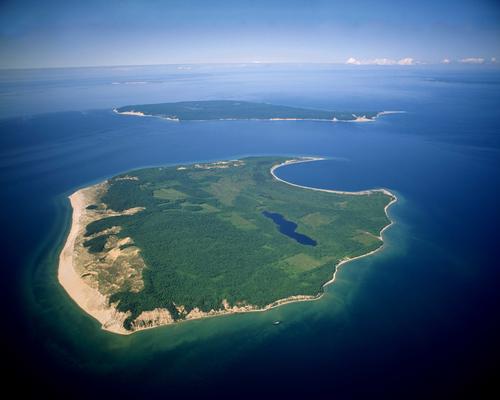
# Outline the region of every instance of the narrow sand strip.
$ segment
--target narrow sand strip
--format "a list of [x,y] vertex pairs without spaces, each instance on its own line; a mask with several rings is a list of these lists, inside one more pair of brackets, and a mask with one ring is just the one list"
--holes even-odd
[[[385,206],[384,211],[387,217],[391,222],[381,230],[378,237],[383,243],[383,238],[382,236],[384,231],[394,224],[394,221],[388,216],[388,210],[390,206],[397,202],[397,196],[388,190],[383,188],[360,191],[355,192],[324,189],[316,188],[295,184],[284,180],[276,176],[275,171],[279,168],[287,165],[324,160],[326,158],[318,157],[306,157],[302,158],[288,160],[283,163],[273,166],[270,171],[272,175],[276,180],[292,186],[304,189],[319,191],[330,193],[346,195],[367,195],[376,192],[381,192],[392,197],[392,200]],[[331,280],[325,283],[323,287],[327,286],[335,281],[336,275],[340,268],[342,266],[351,261],[371,255],[383,249],[384,243],[381,246],[374,250],[362,255],[350,258],[346,258],[342,260],[337,264]],[[314,299],[320,298],[324,294],[322,293]],[[393,114],[398,112],[389,112]]]
[[[127,335],[138,331],[183,321],[174,321],[168,316],[163,315],[166,310],[158,309],[143,313],[150,314],[155,323],[148,325],[138,326],[132,331],[126,330],[122,324],[129,314],[116,311],[115,305],[109,305],[108,298],[87,284],[82,277],[76,270],[75,259],[77,243],[77,239],[83,236],[86,227],[85,214],[86,207],[94,202],[95,186],[91,186],[77,191],[69,197],[72,208],[72,225],[59,259],[58,280],[71,298],[87,313],[99,321],[102,325],[102,329],[115,333]],[[302,301],[311,301],[318,300],[323,296],[324,292],[314,296],[298,295],[278,300],[262,308],[257,308],[251,305],[242,307],[234,306],[208,312],[202,312],[196,309],[191,311],[186,320],[198,319],[235,313],[258,312],[263,312],[282,305]],[[305,189],[345,195],[365,195],[375,192],[382,192],[394,198],[386,206],[384,210],[388,218],[388,208],[397,201],[397,197],[386,189],[377,189],[355,192],[339,191],[315,188],[294,184],[278,178],[275,174],[275,169],[291,164],[316,161],[324,159],[311,157],[290,160],[272,167],[270,172],[274,179],[283,183],[296,187]],[[351,261],[374,254],[384,247],[383,242],[380,247],[368,253],[356,257],[343,259],[337,264],[331,280],[325,283],[324,287],[334,282],[340,267]],[[382,235],[385,230],[395,223],[392,221],[380,231],[379,239],[383,241]]]
[[123,322],[128,314],[118,312],[114,307],[109,305],[107,297],[102,294],[96,289],[88,285],[76,271],[74,263],[76,242],[78,237],[84,234],[85,225],[82,225],[85,208],[90,204],[89,199],[93,187],[78,190],[69,197],[72,208],[72,225],[59,259],[58,278],[60,283],[72,299],[87,313],[99,321],[104,329],[116,333],[124,334],[131,333],[123,328]]
[[[304,121],[327,122],[346,122],[350,123],[357,122],[375,122],[380,116],[393,114],[406,113],[406,111],[380,111],[374,117],[359,116],[352,114],[354,119],[348,120],[344,119],[340,120],[335,117],[331,119],[311,118],[282,118],[278,117],[268,118],[221,118],[215,120],[222,121]],[[114,107],[113,112],[120,115],[157,118],[169,121],[180,122],[181,120],[175,117],[168,117],[160,115],[154,115],[148,114],[138,111],[119,111]],[[189,122],[196,122],[209,121],[201,119],[199,120],[190,119]]]

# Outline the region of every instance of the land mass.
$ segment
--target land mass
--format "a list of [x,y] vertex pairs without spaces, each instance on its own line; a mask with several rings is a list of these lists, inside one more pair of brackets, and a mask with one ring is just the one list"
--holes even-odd
[[192,101],[168,103],[133,105],[125,106],[113,109],[116,113],[124,115],[160,117],[167,120],[176,121],[203,120],[307,120],[330,121],[350,121],[363,122],[372,121],[380,115],[394,112],[360,111],[329,111],[253,102],[224,100],[214,101]]
[[353,193],[310,188],[285,182],[275,175],[276,169],[286,164],[318,160],[313,158],[288,159],[281,157],[253,157],[238,160],[170,167],[148,168],[122,174],[98,184],[77,191],[70,196],[73,212],[71,229],[60,257],[58,276],[61,284],[80,307],[99,321],[104,329],[121,334],[186,320],[230,313],[266,310],[288,302],[318,299],[323,292],[324,285],[332,281],[339,266],[348,261],[377,251],[383,244],[381,232],[391,224],[386,211],[397,198],[384,188]]

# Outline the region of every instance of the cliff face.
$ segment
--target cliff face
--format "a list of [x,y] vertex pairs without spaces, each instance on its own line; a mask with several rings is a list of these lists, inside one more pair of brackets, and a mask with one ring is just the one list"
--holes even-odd
[[[119,212],[108,210],[104,204],[100,203],[100,198],[107,189],[107,182],[76,191],[70,198],[73,210],[72,227],[60,257],[59,274],[59,281],[77,304],[101,323],[104,329],[117,333],[125,334],[130,333],[123,326],[125,320],[129,317],[130,313],[119,312],[116,308],[116,304],[109,304],[109,296],[125,287],[133,291],[139,291],[143,289],[142,271],[145,265],[138,248],[134,246],[131,238],[120,238],[116,236],[120,231],[121,227],[115,226],[97,234],[88,235],[86,229],[89,224],[100,219],[125,215],[132,215],[144,209],[139,207]],[[97,249],[94,244],[98,236],[103,240]]]
[[[382,247],[381,233],[390,223],[386,210],[396,199],[389,191],[379,189],[356,192],[344,192],[307,187],[284,181],[275,175],[276,169],[284,165],[318,160],[311,158],[287,160],[283,158],[255,157],[242,160],[233,160],[187,166],[150,168],[123,174],[102,183],[75,192],[70,198],[73,209],[72,226],[60,258],[59,280],[68,293],[81,308],[99,321],[105,330],[122,334],[187,320],[232,313],[263,311],[289,302],[315,300],[321,296],[323,285],[329,282],[338,267],[349,260],[373,253]],[[313,246],[302,242],[289,232],[284,232],[264,216],[263,210],[271,210],[302,232],[299,237],[315,238]]]

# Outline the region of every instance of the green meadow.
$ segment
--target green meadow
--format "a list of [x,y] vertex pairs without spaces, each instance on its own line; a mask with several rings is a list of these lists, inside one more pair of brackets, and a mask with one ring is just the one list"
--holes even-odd
[[[205,311],[222,309],[223,299],[231,305],[251,305],[263,307],[281,299],[296,295],[316,295],[322,292],[322,287],[333,275],[336,264],[344,258],[362,255],[378,248],[382,243],[378,236],[382,228],[390,223],[383,208],[392,200],[389,195],[379,192],[362,195],[336,194],[294,187],[274,179],[270,173],[271,167],[286,160],[278,157],[254,157],[223,164],[199,164],[181,167],[150,168],[129,172],[109,180],[109,190],[99,199],[111,209],[121,211],[134,207],[146,207],[143,211],[130,215],[104,218],[88,224],[86,235],[94,237],[86,244],[90,251],[99,252],[106,239],[98,233],[114,226],[122,227],[117,237],[130,237],[139,249],[146,265],[143,273],[144,289],[134,293],[125,286],[111,296],[110,302],[118,302],[118,310],[131,312],[131,317],[126,322],[126,327],[143,311],[166,307],[176,319],[182,319],[193,307]],[[263,211],[278,213],[298,225],[295,231],[316,240],[317,246],[306,246],[280,232],[274,222],[262,215]],[[123,179],[131,176],[138,179]]]

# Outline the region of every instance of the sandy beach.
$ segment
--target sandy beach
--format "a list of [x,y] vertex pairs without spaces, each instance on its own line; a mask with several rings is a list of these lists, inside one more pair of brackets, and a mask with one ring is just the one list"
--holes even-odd
[[292,186],[304,189],[344,195],[367,195],[376,192],[381,192],[394,198],[397,200],[396,196],[392,193],[386,189],[380,188],[354,192],[350,191],[343,191],[326,189],[316,188],[295,184],[284,180],[276,176],[275,171],[279,168],[288,165],[309,162],[325,160],[325,158],[317,157],[305,157],[301,158],[288,160],[283,163],[276,165],[271,168],[270,172],[274,179]]
[[159,115],[154,115],[144,114],[143,112],[135,111],[124,111],[120,112],[115,108],[114,107],[113,112],[120,115],[132,116],[145,117],[157,118],[169,121],[176,122],[180,122],[179,118],[161,116]]
[[[364,116],[359,116],[352,114],[354,119],[348,120],[340,120],[335,117],[331,119],[307,118],[282,118],[278,117],[268,118],[219,118],[218,121],[240,121],[244,120],[249,121],[304,121],[327,122],[347,122],[351,123],[356,122],[372,122],[376,121],[378,117],[385,115],[404,113],[406,111],[381,111],[371,118]],[[143,112],[135,111],[119,111],[114,107],[113,112],[120,115],[143,117],[148,117],[157,118],[169,121],[180,122],[181,120],[175,117],[168,117],[160,115],[154,115],[144,114]],[[189,120],[192,121],[200,122],[208,120],[201,119],[199,120]]]
[[108,301],[107,297],[101,294],[97,289],[90,286],[85,282],[75,268],[75,264],[77,239],[82,236],[86,225],[83,224],[86,206],[92,204],[93,196],[93,187],[81,189],[69,196],[72,208],[72,220],[71,229],[66,240],[65,246],[61,252],[59,260],[58,279],[60,283],[72,299],[87,313],[96,319],[102,324],[102,328],[115,333],[126,334],[131,333],[123,328],[123,322],[127,316],[126,314],[117,312],[115,308],[108,305]]
[[[331,280],[325,283],[323,287],[333,283],[335,281],[336,275],[342,266],[349,262],[365,257],[369,256],[383,249],[384,245],[383,240],[383,232],[393,225],[394,221],[389,217],[388,212],[389,207],[397,202],[397,196],[388,190],[383,188],[352,192],[348,191],[342,191],[316,188],[295,184],[284,180],[276,176],[275,171],[281,167],[292,164],[325,160],[325,158],[319,157],[304,157],[302,158],[292,159],[276,165],[271,168],[270,172],[274,179],[283,183],[299,188],[337,194],[348,195],[367,195],[376,192],[381,192],[392,197],[392,200],[384,207],[384,211],[387,217],[391,222],[381,230],[378,237],[382,241],[382,245],[374,250],[362,255],[350,258],[346,258],[342,260],[337,264]],[[317,296],[308,300],[315,300],[322,297],[323,293],[322,293]],[[395,111],[390,113],[400,113]]]
[[112,110],[117,114],[121,115],[138,116],[142,117],[147,116],[142,112],[131,111],[127,111],[119,112],[116,108]]
[[[180,322],[174,320],[166,309],[157,309],[144,312],[134,321],[133,330],[127,330],[122,326],[125,320],[130,314],[117,311],[114,304],[109,305],[109,298],[101,293],[82,277],[86,274],[79,272],[79,264],[87,260],[80,255],[87,253],[82,244],[85,227],[91,220],[87,206],[95,203],[99,185],[94,185],[77,191],[69,197],[72,209],[72,221],[71,228],[59,258],[58,280],[71,298],[76,302],[78,306],[101,323],[102,329],[115,333],[127,335],[137,331]],[[231,306],[225,302],[222,309],[203,312],[196,308],[190,311],[185,320],[190,320],[246,312],[263,312],[282,305],[300,301],[312,301],[320,299],[324,292],[314,296],[298,295],[278,300],[260,309],[252,305],[236,306]],[[278,178],[275,174],[276,169],[291,164],[323,160],[323,158],[309,157],[307,158],[293,159],[274,166],[270,170],[271,175],[278,181],[299,188],[345,195],[365,195],[376,192],[382,192],[392,197],[391,202],[386,205],[385,212],[389,219],[388,208],[397,201],[397,197],[386,189],[377,189],[355,192],[340,191],[308,187],[294,184]],[[383,242],[380,247],[368,253],[356,257],[343,259],[337,264],[331,279],[322,286],[324,287],[334,282],[340,267],[351,261],[374,254],[383,248]],[[380,231],[379,239],[383,241],[382,233],[393,224],[393,220]],[[124,212],[128,213],[141,211],[132,209]]]

